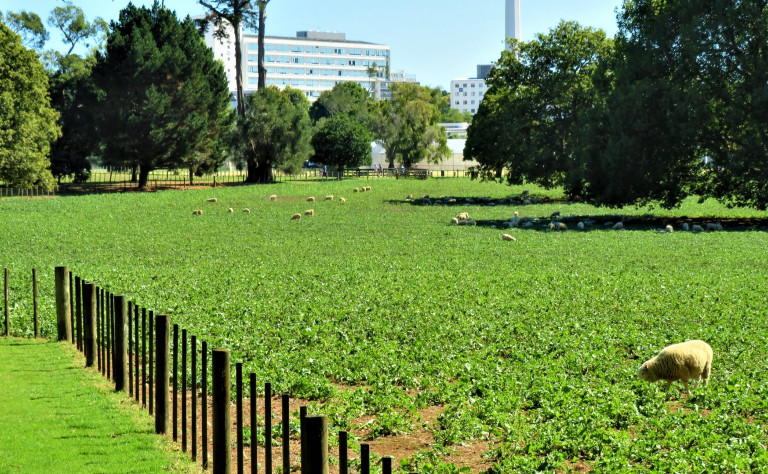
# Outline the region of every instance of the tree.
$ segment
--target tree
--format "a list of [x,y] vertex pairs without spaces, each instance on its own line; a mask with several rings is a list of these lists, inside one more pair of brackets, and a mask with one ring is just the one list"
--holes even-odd
[[523,43],[512,40],[511,49],[503,52],[501,58],[488,77],[491,87],[481,103],[478,113],[468,131],[468,138],[465,150],[465,160],[477,159],[482,176],[489,179],[501,178],[501,169],[507,169],[509,183],[533,182],[546,187],[564,186],[569,195],[581,194],[583,186],[582,166],[578,159],[580,155],[582,119],[587,112],[606,99],[595,83],[602,77],[601,60],[611,54],[612,44],[603,31],[580,27],[576,22],[562,22],[547,34],[538,34],[535,40]]
[[323,91],[315,102],[311,106],[309,110],[310,118],[316,123],[322,118],[327,118],[339,113],[343,113],[355,117],[359,122],[364,123],[367,121],[369,108],[371,103],[370,94],[358,83],[349,81],[336,84],[331,90]]
[[272,181],[272,168],[278,168],[291,173],[298,171],[304,160],[308,158],[311,152],[311,123],[307,112],[308,108],[307,98],[302,101],[297,100],[304,95],[299,91],[289,88],[282,91],[274,86],[269,86],[246,96],[246,115],[239,125],[240,129],[236,141],[237,155],[250,162],[257,163],[259,182],[266,183]]
[[101,34],[105,34],[108,30],[108,26],[104,20],[98,17],[92,22],[88,22],[82,9],[74,5],[70,1],[65,1],[65,7],[55,7],[52,11],[48,19],[48,24],[58,29],[70,47],[65,56],[70,55],[79,42]]
[[[8,27],[22,37],[22,45],[39,50],[42,49],[45,43],[49,39],[49,34],[45,28],[41,19],[37,14],[25,11],[18,12],[20,13],[7,12],[4,19]],[[1,16],[0,20],[3,20]]]
[[51,144],[59,135],[60,130],[56,123],[57,114],[50,106],[50,101],[47,89],[48,83],[44,69],[35,52],[24,47],[20,37],[0,21],[0,180],[13,187],[28,188],[37,186],[52,190],[55,182],[49,170],[50,163],[48,157]]
[[423,87],[415,83],[396,83],[391,86],[392,98],[377,102],[371,116],[371,129],[376,140],[385,149],[390,168],[394,167],[394,160],[399,159],[406,168],[424,160],[437,164],[450,154],[444,129],[438,125],[439,113],[438,107],[432,102],[432,96],[428,87]]
[[212,51],[207,47],[189,18],[180,23],[174,13],[155,2],[151,9],[130,5],[121,11],[117,22],[112,22],[105,53],[99,53],[93,71],[93,78],[103,97],[98,106],[97,123],[104,156],[108,163],[117,163],[129,167],[139,165],[138,187],[144,188],[152,169],[179,166],[190,154],[207,154],[216,151],[219,141],[228,134],[234,117],[229,105],[229,91],[222,64],[214,59]]
[[371,153],[371,137],[365,126],[348,114],[338,113],[329,118],[322,120],[311,142],[314,152],[314,161],[337,167],[339,171],[339,180],[343,175],[344,168],[354,167],[362,165],[370,165],[372,160]]

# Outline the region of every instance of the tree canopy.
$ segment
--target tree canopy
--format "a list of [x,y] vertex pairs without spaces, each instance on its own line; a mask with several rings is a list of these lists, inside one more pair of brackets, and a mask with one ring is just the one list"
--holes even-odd
[[229,103],[229,90],[222,64],[214,59],[212,51],[207,47],[189,18],[180,23],[174,13],[155,2],[152,8],[136,7],[131,4],[120,12],[119,19],[111,24],[105,52],[99,53],[93,71],[94,82],[101,91],[97,120],[104,158],[109,162],[129,167],[139,165],[139,188],[146,186],[149,171],[157,168],[180,166],[188,155],[207,155],[219,149],[219,141],[230,132],[233,116]]
[[56,123],[57,114],[50,106],[47,77],[35,51],[26,48],[22,45],[20,37],[0,21],[0,179],[10,186],[25,188],[36,186],[51,189],[55,183],[49,169],[50,163],[48,157],[51,144],[59,135],[60,130]]
[[323,91],[315,102],[311,106],[309,112],[310,117],[315,123],[322,118],[330,117],[338,113],[343,113],[354,117],[363,124],[367,121],[370,105],[372,101],[368,92],[359,83],[349,81],[336,84],[331,90]]
[[314,150],[314,161],[337,167],[339,171],[339,179],[341,179],[344,168],[356,167],[362,165],[370,165],[372,160],[371,153],[371,137],[366,127],[350,115],[342,113],[338,113],[321,121],[312,139],[311,143]]

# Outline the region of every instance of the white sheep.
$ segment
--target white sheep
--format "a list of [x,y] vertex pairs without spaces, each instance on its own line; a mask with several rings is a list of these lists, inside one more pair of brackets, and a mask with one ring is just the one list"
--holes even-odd
[[413,198],[413,194],[408,194],[407,198],[406,196],[406,201],[411,201]]
[[294,214],[291,218],[291,220],[300,220],[302,216],[301,215],[301,214],[296,213],[298,214]]
[[476,226],[476,222],[470,218],[465,219],[459,220],[458,225],[463,226]]
[[579,230],[584,230],[585,226],[584,222],[580,222],[582,221],[578,222],[577,226]]
[[198,210],[193,210],[193,215],[202,215],[203,211],[200,209],[196,209]]
[[469,215],[468,212],[460,212],[456,217],[460,220],[469,219]]
[[683,231],[689,231],[690,227],[688,223],[686,222],[687,223],[683,223],[682,226]]
[[707,223],[706,226],[707,230],[712,231],[722,231],[723,228],[722,225],[718,222],[714,223]]
[[567,226],[565,223],[561,222],[557,223],[557,230],[563,231],[567,230]]
[[305,211],[304,210],[304,215],[310,216],[314,216],[314,209],[309,209]]
[[246,213],[250,213],[251,212],[249,208],[244,208],[243,207],[242,212]]
[[345,203],[346,201],[347,200],[343,197],[340,197],[339,200],[341,203]]
[[455,217],[451,219],[451,224],[454,225],[458,225],[459,221],[459,219]]
[[270,195],[269,198],[272,201],[276,201],[277,199],[277,195],[273,194],[274,195]]
[[232,208],[228,208],[228,212],[231,213],[235,212],[234,211],[234,209]]
[[620,230],[624,229],[624,225],[623,222],[617,222],[612,228],[615,230]]
[[638,378],[650,382],[654,382],[658,380],[663,380],[667,382],[666,392],[673,381],[679,380],[683,382],[686,391],[689,395],[688,379],[704,380],[705,387],[710,376],[713,354],[712,348],[706,342],[699,340],[694,340],[671,345],[666,347],[655,357],[643,363],[638,372]]
[[329,196],[325,196],[324,200],[333,200],[334,198],[334,196],[332,195],[327,195]]
[[696,224],[694,224],[691,228],[692,231],[695,232],[701,232],[704,230],[700,225]]
[[502,234],[502,240],[507,241],[516,241],[516,239],[512,236],[508,234]]
[[514,218],[517,219],[519,218],[519,213],[520,212],[516,211],[514,213]]
[[372,187],[371,189],[371,186],[366,186],[363,188],[367,191],[371,191]]
[[208,201],[206,202],[211,202],[213,203],[217,202],[217,198],[210,198],[206,200]]
[[674,232],[673,226],[671,225],[667,225],[664,230],[665,232],[670,233]]
[[550,218],[552,218],[556,217],[561,216],[561,212],[559,211],[554,211],[550,216]]
[[360,189],[359,188],[354,188],[354,191],[352,191],[356,193],[360,192]]
[[309,197],[305,200],[308,202],[314,202],[316,201],[315,197]]

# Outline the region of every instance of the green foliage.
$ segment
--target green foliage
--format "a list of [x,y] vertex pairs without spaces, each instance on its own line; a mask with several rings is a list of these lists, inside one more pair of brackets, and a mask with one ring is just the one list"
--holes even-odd
[[214,59],[213,54],[206,46],[189,19],[179,22],[174,13],[155,2],[151,9],[130,5],[121,11],[119,20],[113,23],[104,54],[98,54],[92,77],[102,96],[98,106],[98,129],[103,148],[103,155],[108,163],[129,167],[140,166],[138,187],[143,188],[152,169],[179,167],[188,156],[209,155],[219,149],[219,140],[229,134],[233,118],[229,103],[229,91],[222,64]]
[[80,7],[74,5],[69,1],[65,1],[65,7],[55,7],[52,11],[48,19],[48,24],[59,30],[67,43],[71,46],[65,56],[70,55],[79,42],[101,35],[105,35],[108,31],[108,26],[104,20],[98,17],[91,23],[87,20],[83,11]]
[[359,84],[355,82],[340,82],[334,86],[331,90],[323,91],[320,96],[312,105],[309,110],[310,117],[316,124],[320,119],[330,117],[338,113],[343,113],[354,117],[362,123],[366,122],[368,115],[368,110],[371,106],[371,100],[368,92]]
[[290,87],[282,91],[270,85],[246,97],[246,115],[239,125],[239,130],[236,138],[238,155],[248,161],[258,164],[259,182],[272,182],[271,169],[276,167],[288,172],[296,172],[311,153],[311,126],[306,99],[298,100],[301,93],[296,94]]
[[20,38],[7,27],[0,22],[0,179],[10,186],[24,188],[36,186],[51,189],[55,183],[49,170],[50,162],[48,158],[51,144],[59,135],[60,130],[56,123],[57,114],[50,106],[50,101],[47,89],[48,83],[43,67],[34,51],[22,46]]
[[440,117],[438,106],[434,102],[433,90],[428,87],[423,87],[416,83],[396,83],[391,86],[392,98],[376,102],[371,114],[370,127],[377,142],[385,148],[390,167],[394,167],[394,161],[398,160],[409,168],[420,162],[439,163],[450,154],[444,129],[437,124]]
[[42,49],[45,43],[49,38],[49,34],[45,28],[41,19],[38,15],[32,12],[24,11],[17,13],[8,11],[4,18],[0,14],[0,21],[4,21],[10,29],[20,36],[22,41],[22,45],[39,50]]
[[[270,381],[277,392],[316,399],[310,413],[327,414],[336,427],[413,433],[421,428],[419,409],[440,407],[440,413],[430,431],[436,442],[408,462],[408,472],[430,472],[430,465],[448,472],[445,457],[456,445],[484,443],[496,472],[566,471],[580,460],[599,472],[654,471],[762,471],[768,467],[768,356],[768,321],[765,317],[768,267],[761,257],[768,248],[768,234],[761,229],[728,227],[722,232],[660,234],[651,229],[548,232],[545,227],[553,211],[614,220],[613,212],[640,217],[649,209],[602,210],[586,204],[490,205],[415,205],[403,201],[409,195],[503,198],[529,189],[533,196],[563,197],[562,189],[548,192],[536,185],[501,187],[477,181],[438,178],[424,181],[384,179],[285,183],[175,192],[103,195],[41,200],[0,200],[4,231],[0,233],[1,265],[11,268],[11,332],[18,336],[32,332],[30,267],[38,269],[43,334],[56,333],[53,267],[68,262],[74,273],[170,318],[211,347],[224,347],[261,381]],[[709,342],[716,354],[709,388],[695,386],[689,399],[675,382],[669,392],[635,378],[638,366],[668,344],[698,337]],[[689,197],[679,209],[655,212],[675,223],[682,215],[766,219],[768,212],[727,208],[711,199],[701,204]],[[510,229],[518,242],[502,242],[500,228],[449,226],[449,220],[461,210],[476,219],[507,219],[515,212],[541,220],[530,229]],[[306,196],[346,196],[347,202],[314,202],[315,216],[295,223],[290,216],[307,208]],[[370,193],[352,193],[352,188],[373,184]],[[250,214],[226,212],[228,207],[252,209]],[[205,203],[215,193],[218,203]],[[201,207],[203,216],[190,215]]]
[[371,138],[366,128],[359,122],[349,115],[342,113],[338,113],[332,117],[322,120],[312,139],[311,144],[314,151],[314,161],[337,167],[341,172],[345,168],[371,164]]

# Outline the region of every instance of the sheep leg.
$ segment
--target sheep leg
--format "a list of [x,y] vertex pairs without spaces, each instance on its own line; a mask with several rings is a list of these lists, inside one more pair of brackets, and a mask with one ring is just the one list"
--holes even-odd
[[671,385],[671,381],[668,381],[666,386],[664,390],[666,392],[668,392]]
[[690,395],[690,392],[687,380],[686,379],[682,379],[683,385],[684,383],[685,390],[688,395]]

